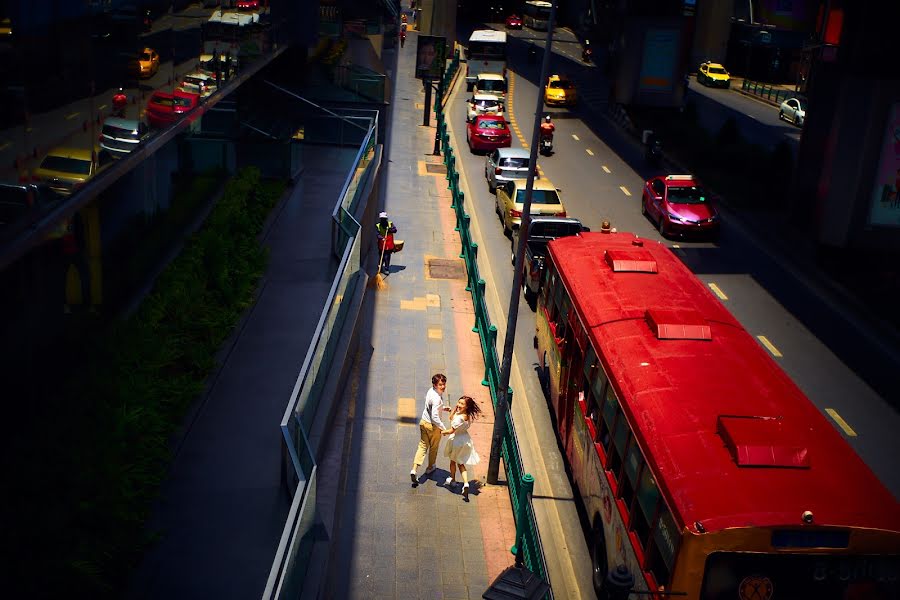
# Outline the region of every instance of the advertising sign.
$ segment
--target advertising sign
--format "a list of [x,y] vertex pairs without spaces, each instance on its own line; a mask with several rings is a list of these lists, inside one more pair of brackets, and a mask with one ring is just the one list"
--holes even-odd
[[869,220],[871,225],[879,225],[900,226],[900,103],[894,103],[888,113],[882,145],[872,193]]
[[446,53],[446,38],[438,36],[418,35],[417,55],[415,73],[416,78],[430,80],[439,80],[443,75]]
[[644,48],[638,86],[641,90],[662,91],[669,91],[673,88],[679,45],[679,31],[672,29],[648,29],[645,34],[644,41]]

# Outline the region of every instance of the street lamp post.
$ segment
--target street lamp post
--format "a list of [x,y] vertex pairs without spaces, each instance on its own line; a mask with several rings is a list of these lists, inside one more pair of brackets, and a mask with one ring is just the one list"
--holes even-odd
[[504,347],[501,363],[500,378],[490,454],[487,477],[487,483],[496,484],[498,480],[502,441],[505,433],[507,414],[509,410],[508,393],[512,356],[518,312],[518,301],[522,282],[523,270],[522,265],[524,248],[526,244],[538,150],[540,145],[540,128],[543,105],[543,97],[540,92],[541,86],[547,79],[550,59],[552,53],[553,29],[555,21],[556,3],[551,2],[545,50],[541,68],[530,150],[529,169],[522,212],[519,239],[516,251],[515,270],[510,297]]

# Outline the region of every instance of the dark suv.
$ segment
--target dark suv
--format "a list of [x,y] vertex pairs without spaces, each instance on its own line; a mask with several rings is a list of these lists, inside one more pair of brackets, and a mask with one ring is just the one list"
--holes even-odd
[[17,234],[32,225],[62,199],[45,184],[27,183],[18,184],[0,182],[0,238],[5,239]]

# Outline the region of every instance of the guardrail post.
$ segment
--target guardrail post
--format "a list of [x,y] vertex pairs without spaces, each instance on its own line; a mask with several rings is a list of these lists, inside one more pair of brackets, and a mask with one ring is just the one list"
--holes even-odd
[[[486,357],[485,364],[486,365],[485,372],[485,376],[482,382],[482,386],[490,386],[491,365],[493,365],[493,361]],[[491,324],[488,328],[488,343],[491,348],[495,347],[497,336],[497,327]],[[480,285],[484,280],[480,280]],[[490,356],[490,352],[485,354]],[[483,290],[481,284],[479,287]]]
[[522,541],[525,534],[525,524],[527,520],[526,508],[528,494],[533,493],[534,479],[531,474],[527,473],[522,475],[521,482],[518,493],[518,500],[516,514],[516,543],[512,546],[511,551],[516,558],[516,562],[517,566],[523,566],[524,557],[522,551]]

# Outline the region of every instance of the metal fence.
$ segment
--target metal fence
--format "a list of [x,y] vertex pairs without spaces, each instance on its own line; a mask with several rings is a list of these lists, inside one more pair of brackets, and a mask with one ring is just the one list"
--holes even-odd
[[[437,126],[447,173],[448,185],[451,191],[461,243],[461,252],[459,256],[465,260],[467,271],[467,290],[472,294],[475,316],[475,326],[472,331],[478,332],[485,363],[485,373],[482,384],[489,388],[492,401],[496,408],[500,382],[500,363],[497,351],[497,329],[491,322],[485,299],[485,281],[479,275],[477,256],[479,246],[472,238],[470,230],[470,216],[465,210],[465,195],[459,188],[459,174],[456,168],[456,159],[450,141],[443,112],[442,94],[438,94],[434,105],[437,116]],[[526,567],[549,583],[549,579],[530,494],[533,482],[531,475],[524,472],[513,420],[512,413],[508,411],[505,435],[502,442],[501,451],[516,521],[517,535],[516,546],[521,553]],[[447,90],[459,66],[458,50],[445,75],[441,89]],[[512,403],[513,389],[507,388],[508,399]],[[548,591],[546,598],[552,598],[552,591]]]
[[771,101],[777,104],[780,104],[789,98],[798,97],[798,93],[792,90],[781,88],[777,88],[770,85],[744,79],[742,83],[741,89],[745,92]]

